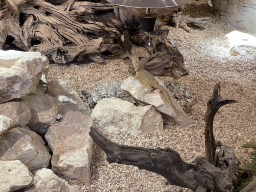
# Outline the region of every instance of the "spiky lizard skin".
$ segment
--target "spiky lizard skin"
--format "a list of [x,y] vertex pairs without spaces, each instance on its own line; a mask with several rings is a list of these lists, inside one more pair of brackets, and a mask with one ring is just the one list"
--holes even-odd
[[143,67],[137,59],[133,59],[132,61],[134,68],[136,72],[136,77],[142,84],[146,86],[150,89],[152,90],[155,89],[159,89],[163,95],[165,99],[166,99],[170,106],[170,107],[175,108],[173,105],[170,94],[169,95],[168,90],[161,85],[160,85],[158,81],[153,75],[143,68]]

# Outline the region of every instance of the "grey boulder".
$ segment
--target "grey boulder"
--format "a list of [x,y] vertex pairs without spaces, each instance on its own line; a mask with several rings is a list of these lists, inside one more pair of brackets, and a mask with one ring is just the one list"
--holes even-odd
[[22,101],[11,101],[6,103],[0,104],[0,115],[3,115],[9,117],[13,122],[13,126],[24,126],[28,123],[31,118],[31,110],[29,105],[28,102]]
[[13,120],[8,117],[1,115],[0,116],[0,135],[10,128],[14,125]]
[[68,80],[60,79],[57,81],[52,81],[48,82],[47,87],[48,85],[48,94],[55,98],[57,101],[58,99],[59,114],[62,116],[69,111],[79,111],[88,115],[91,113],[89,112],[91,112],[89,107],[88,104],[84,103],[77,92],[73,89],[69,81]]
[[116,98],[107,98],[98,102],[98,103],[92,112],[91,116],[93,119],[98,130],[99,130],[109,135],[116,130],[128,132],[135,134],[143,133],[147,132],[148,133],[156,131],[163,131],[163,122],[161,114],[156,111],[154,107],[150,105],[144,106],[136,106],[129,102]]

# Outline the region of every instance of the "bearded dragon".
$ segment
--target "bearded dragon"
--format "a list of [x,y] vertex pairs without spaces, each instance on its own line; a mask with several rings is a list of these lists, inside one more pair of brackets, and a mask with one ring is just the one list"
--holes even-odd
[[163,95],[164,97],[167,101],[171,108],[175,109],[175,107],[173,104],[172,99],[170,93],[169,93],[167,88],[164,87],[164,85],[160,85],[158,80],[150,73],[146,70],[145,70],[139,60],[133,58],[132,61],[134,68],[136,72],[136,77],[140,82],[141,83],[146,86],[151,90],[155,89],[159,89]]
[[133,65],[136,72],[136,77],[140,82],[142,84],[146,86],[151,90],[156,89],[160,90],[161,94],[162,95],[166,105],[164,105],[159,108],[160,112],[162,112],[168,116],[172,117],[170,120],[174,119],[177,123],[183,126],[191,126],[196,124],[196,122],[189,117],[182,109],[178,102],[175,101],[175,100],[170,93],[163,83],[153,76],[153,75],[143,68],[143,64],[145,63],[152,58],[159,56],[159,53],[155,53],[145,60],[147,61],[143,60],[142,62],[139,61],[139,57],[130,57],[131,60]]

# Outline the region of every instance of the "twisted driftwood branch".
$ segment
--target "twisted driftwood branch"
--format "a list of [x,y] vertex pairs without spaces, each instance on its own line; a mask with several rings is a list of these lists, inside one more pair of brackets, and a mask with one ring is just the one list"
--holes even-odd
[[218,84],[216,84],[214,88],[212,96],[210,100],[208,101],[207,106],[207,110],[205,114],[205,123],[206,121],[205,130],[205,144],[206,154],[206,158],[210,163],[214,164],[215,160],[215,156],[216,146],[220,146],[221,145],[220,142],[215,142],[213,131],[213,122],[215,115],[221,106],[232,103],[236,103],[238,101],[232,100],[226,100],[221,98],[220,93],[220,85]]
[[[176,185],[187,188],[197,192],[205,192],[211,190],[218,192],[232,191],[236,172],[238,168],[238,162],[232,149],[225,146],[221,146],[221,149],[217,155],[216,162],[217,167],[202,157],[196,158],[192,164],[184,162],[176,151],[170,148],[163,149],[159,148],[155,149],[150,149],[146,148],[121,145],[111,142],[103,136],[95,129],[91,127],[90,135],[98,146],[106,152],[108,163],[114,163],[132,165],[136,166],[140,169],[144,169],[161,175],[166,178],[169,184]],[[222,100],[219,94],[219,84],[217,84],[214,89],[212,97],[208,102],[206,114],[205,116],[207,125],[212,125],[213,123],[214,116],[220,107],[226,104],[236,102],[233,100]]]

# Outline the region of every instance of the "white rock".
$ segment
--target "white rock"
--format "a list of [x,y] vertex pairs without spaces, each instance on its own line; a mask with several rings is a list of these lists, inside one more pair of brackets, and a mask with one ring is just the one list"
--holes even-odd
[[19,189],[27,187],[31,185],[33,181],[33,176],[30,172],[28,168],[18,160],[14,160],[16,161],[0,161],[0,191],[3,192],[7,192],[19,190]]
[[227,49],[229,52],[232,48],[244,45],[245,46],[249,46],[256,47],[256,37],[252,36],[252,35],[235,30],[229,33],[224,36],[220,45]]
[[167,116],[169,116],[168,120],[173,121],[173,120],[179,124],[183,126],[192,126],[196,124],[196,122],[189,117],[182,109],[180,105],[170,94],[170,98],[172,98],[172,103],[173,107],[170,107],[170,106],[164,98],[161,93],[160,90],[156,89],[157,90],[152,91],[144,85],[139,82],[136,78],[131,76],[126,79],[121,86],[121,88],[129,92],[132,96],[136,98],[136,99],[148,104],[152,105],[160,112],[166,115]]
[[91,175],[90,170],[90,164],[92,153],[92,145],[93,141],[89,134],[90,128],[93,124],[91,117],[78,111],[74,112],[69,110],[63,117],[62,121],[51,126],[50,126],[48,131],[45,137],[51,150],[52,150],[53,154],[51,162],[52,164],[52,170],[58,175],[65,178],[77,179],[84,182],[89,183]]
[[0,135],[10,128],[14,125],[13,120],[8,117],[1,115],[0,116]]
[[92,112],[91,117],[93,118],[96,125],[99,130],[102,130],[108,134],[110,134],[116,130],[127,131],[136,134],[143,132],[163,131],[163,121],[161,116],[155,109],[155,108],[150,105],[144,107],[140,106],[137,107],[128,101],[124,101],[118,98],[107,98],[98,102]]
[[82,190],[76,185],[72,186],[68,184],[68,182],[63,179],[59,178],[58,176],[54,174],[52,170],[44,168],[39,170],[35,173],[33,184],[34,185],[25,192],[79,192]]
[[0,103],[2,103],[14,99],[21,98],[35,91],[38,83],[42,73],[48,65],[48,61],[47,57],[41,55],[41,53],[35,52],[8,51],[0,51]]

